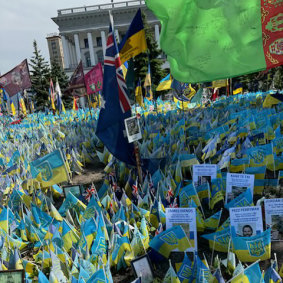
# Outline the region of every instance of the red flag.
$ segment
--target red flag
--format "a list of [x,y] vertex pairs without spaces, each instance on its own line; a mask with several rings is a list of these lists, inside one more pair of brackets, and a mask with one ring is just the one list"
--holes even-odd
[[64,91],[67,92],[72,93],[73,96],[84,96],[85,94],[85,84],[83,68],[82,62],[81,60],[70,79],[69,83],[69,87]]
[[102,90],[103,84],[103,76],[102,65],[103,64],[99,63],[93,67],[85,76],[85,83],[87,91],[88,96],[89,95],[93,93],[95,93]]
[[5,89],[5,90],[11,98],[12,95],[13,96],[18,93],[23,91],[23,90],[31,87],[31,82],[28,67],[27,59],[26,59],[14,68],[2,76],[0,78],[0,86]]

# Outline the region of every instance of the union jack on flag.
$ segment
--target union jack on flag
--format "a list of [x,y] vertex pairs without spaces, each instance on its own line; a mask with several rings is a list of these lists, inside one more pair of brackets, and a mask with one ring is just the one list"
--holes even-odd
[[138,187],[137,180],[132,186],[132,191],[133,189],[132,193],[136,196],[138,195]]
[[171,196],[173,198],[174,197],[174,193],[171,187],[169,185],[169,190],[167,192],[166,199],[170,204]]
[[88,202],[89,202],[93,194],[97,193],[96,192],[95,188],[92,186],[93,187],[89,188],[86,189],[84,194],[83,194],[85,198],[87,201]]
[[113,34],[112,26],[110,25],[108,37],[107,42],[106,51],[104,61],[104,65],[107,66],[115,66],[116,70],[116,76],[118,85],[119,99],[121,108],[123,113],[127,112],[131,109],[130,102],[127,93],[127,87],[124,79],[123,72],[117,45]]

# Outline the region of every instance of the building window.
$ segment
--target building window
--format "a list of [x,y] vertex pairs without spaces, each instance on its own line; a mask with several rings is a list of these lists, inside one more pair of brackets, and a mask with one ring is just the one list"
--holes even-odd
[[100,47],[102,46],[102,42],[101,37],[96,37],[97,46]]
[[89,48],[89,43],[87,38],[84,39],[84,44],[85,48]]

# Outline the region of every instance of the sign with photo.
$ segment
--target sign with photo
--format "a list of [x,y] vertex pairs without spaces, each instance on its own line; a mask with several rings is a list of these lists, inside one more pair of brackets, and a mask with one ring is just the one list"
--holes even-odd
[[195,187],[208,183],[211,189],[211,180],[216,178],[217,176],[217,165],[213,164],[201,164],[197,165],[193,165],[193,183]]
[[263,232],[262,211],[261,206],[250,206],[248,207],[237,207],[229,208],[230,215],[231,235],[241,237],[249,237],[254,236]]
[[264,200],[265,214],[266,228],[271,228],[271,240],[274,241],[278,241],[283,240],[283,198],[277,198],[275,199],[266,199]]
[[82,194],[81,190],[81,186],[79,185],[70,185],[66,186],[63,186],[64,197],[65,195],[65,198],[70,191],[76,198],[80,198],[81,194]]
[[254,182],[254,175],[246,174],[227,173],[226,184],[226,198],[225,202],[226,204],[237,197],[242,193],[246,191],[249,187],[251,190],[253,196]]
[[191,245],[191,247],[186,251],[195,252],[197,251],[197,238],[196,217],[196,209],[194,208],[166,208],[166,229],[172,228],[173,227],[179,225],[182,227],[188,238]]
[[11,283],[24,283],[25,279],[25,274],[24,270],[1,270],[0,273],[0,282]]
[[140,140],[142,137],[141,131],[140,127],[139,122],[136,116],[132,117],[131,117],[124,120],[125,124],[126,131],[129,143],[131,143],[135,141]]
[[154,280],[153,271],[150,260],[147,254],[130,261],[133,269],[136,276],[141,278],[141,283],[150,283]]

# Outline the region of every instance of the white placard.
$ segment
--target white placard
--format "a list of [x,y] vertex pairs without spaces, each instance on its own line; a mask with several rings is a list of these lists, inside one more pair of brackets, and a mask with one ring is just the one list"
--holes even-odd
[[258,234],[263,232],[262,212],[261,207],[262,206],[249,206],[247,207],[239,207],[229,208],[230,216],[231,233],[233,236],[248,237],[254,236]]
[[253,196],[254,184],[254,175],[248,174],[241,174],[227,173],[226,186],[226,197],[225,202],[226,204],[244,192],[249,188],[251,189],[251,192]]
[[193,183],[195,187],[207,183],[209,183],[210,189],[211,187],[211,180],[216,178],[217,176],[217,165],[213,164],[200,164],[198,165],[193,165]]
[[265,210],[265,214],[266,228],[271,228],[271,240],[274,241],[278,241],[283,240],[283,198],[279,198],[275,199],[266,199],[264,200]]
[[125,124],[126,131],[129,143],[131,143],[138,140],[142,138],[139,122],[136,116],[132,117],[131,117],[124,120]]
[[181,225],[183,229],[187,236],[191,245],[191,247],[186,251],[190,251],[192,252],[197,251],[197,238],[196,217],[196,209],[194,208],[166,208],[166,229],[172,228],[174,226]]

